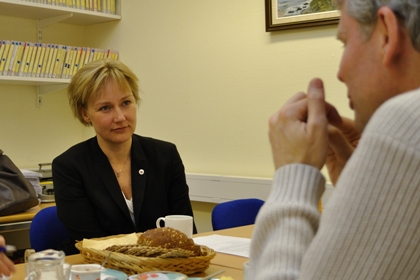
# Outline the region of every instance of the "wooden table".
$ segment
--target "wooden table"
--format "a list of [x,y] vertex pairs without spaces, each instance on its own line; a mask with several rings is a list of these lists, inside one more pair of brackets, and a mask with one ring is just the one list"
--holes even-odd
[[53,206],[55,206],[55,202],[50,202],[52,203],[41,203],[37,206],[30,209],[24,212],[12,215],[4,216],[0,217],[0,233],[13,231],[25,229],[29,229],[31,222],[34,217],[41,209]]
[[[248,260],[248,258],[237,256],[221,253],[217,253],[215,257],[211,261],[209,268],[205,272],[192,275],[190,277],[203,277],[211,274],[220,270],[226,271],[221,275],[229,276],[236,280],[243,280],[243,263]],[[197,234],[193,236],[195,237],[204,236],[214,234],[229,236],[241,237],[250,238],[254,229],[254,225],[249,225],[251,226],[246,226],[228,229]],[[26,275],[25,268],[25,264],[17,264],[16,267],[16,273],[12,275],[12,280],[23,280]],[[66,262],[73,264],[79,264],[83,263],[83,257],[80,255],[72,255],[66,257]],[[217,278],[221,276],[220,274]]]

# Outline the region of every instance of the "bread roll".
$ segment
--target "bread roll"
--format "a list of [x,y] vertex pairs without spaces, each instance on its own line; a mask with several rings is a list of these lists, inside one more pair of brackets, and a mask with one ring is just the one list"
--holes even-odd
[[168,227],[161,228],[157,228],[145,231],[144,233],[140,235],[138,239],[137,244],[143,246],[155,247],[159,247],[169,249],[181,249],[191,251],[197,256],[201,255],[201,248],[195,244],[193,240],[189,238],[182,232],[178,230]]

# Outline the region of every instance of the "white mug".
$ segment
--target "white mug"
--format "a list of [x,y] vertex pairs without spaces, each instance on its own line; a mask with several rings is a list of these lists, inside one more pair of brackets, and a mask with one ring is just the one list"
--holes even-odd
[[71,268],[71,280],[100,280],[101,276],[101,271],[106,270],[99,264],[81,264],[79,265],[73,265]]
[[182,232],[187,235],[188,239],[192,237],[193,227],[193,219],[191,216],[183,215],[169,215],[167,216],[158,218],[156,222],[156,227],[161,228],[160,221],[164,221],[165,227],[170,227],[178,230]]

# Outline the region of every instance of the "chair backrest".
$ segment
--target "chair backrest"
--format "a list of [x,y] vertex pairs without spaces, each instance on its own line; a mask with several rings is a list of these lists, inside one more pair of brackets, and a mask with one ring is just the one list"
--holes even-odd
[[231,201],[221,203],[215,206],[212,212],[212,224],[213,230],[218,230],[235,227],[247,225],[254,224],[257,215],[264,202],[263,200],[255,198],[249,198],[245,199],[239,199]]
[[50,249],[59,250],[62,245],[69,237],[64,227],[61,223],[58,217],[57,213],[56,206],[52,206],[47,208],[41,209],[34,217],[31,224],[29,233],[30,237],[30,242],[31,246],[36,252],[45,250]]

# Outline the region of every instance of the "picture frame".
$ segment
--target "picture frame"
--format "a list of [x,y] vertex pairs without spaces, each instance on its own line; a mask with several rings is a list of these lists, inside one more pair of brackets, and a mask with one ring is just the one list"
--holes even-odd
[[[339,10],[335,10],[323,12],[310,13],[306,14],[298,14],[312,1],[306,1],[294,10],[292,9],[287,10],[287,12],[292,15],[282,16],[278,16],[280,7],[278,6],[279,0],[265,0],[266,24],[266,31],[269,32],[288,29],[314,26],[318,26],[338,23],[340,14]],[[289,1],[293,2],[293,0],[285,0],[281,2]]]

